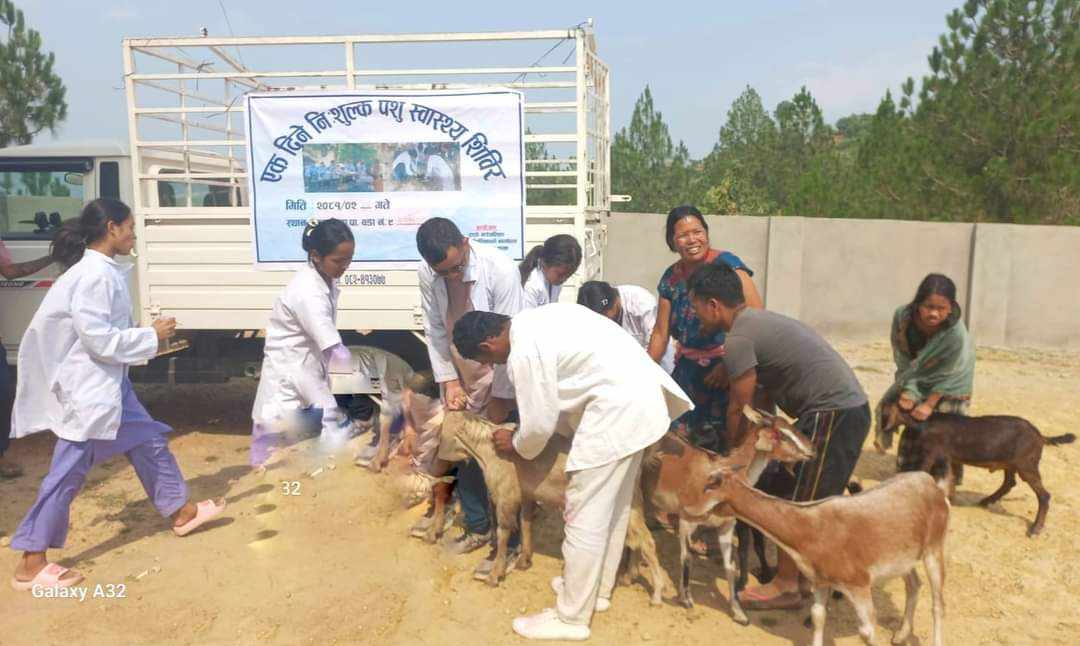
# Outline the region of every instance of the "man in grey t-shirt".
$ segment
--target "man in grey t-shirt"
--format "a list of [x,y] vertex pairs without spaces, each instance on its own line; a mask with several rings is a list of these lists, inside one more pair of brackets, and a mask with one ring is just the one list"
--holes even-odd
[[[795,501],[809,501],[842,494],[858,460],[872,421],[867,397],[848,364],[822,337],[804,323],[773,312],[750,309],[746,306],[739,278],[729,267],[708,265],[697,270],[688,282],[691,299],[704,333],[726,332],[724,363],[729,383],[728,433],[738,433],[743,406],[751,404],[755,388],[760,383],[785,413],[798,419],[796,427],[811,440],[816,452],[815,458],[796,467],[795,481],[783,492]],[[798,569],[783,550],[778,557],[778,577],[766,585],[744,590],[741,599],[747,609],[785,609],[803,606],[798,587]]]
[[797,419],[814,412],[857,407],[867,403],[867,398],[850,367],[836,351],[815,332],[803,323],[774,312],[746,308],[733,311],[734,320],[726,335],[724,363],[730,377],[745,375],[753,368],[756,372],[756,378],[785,413]]

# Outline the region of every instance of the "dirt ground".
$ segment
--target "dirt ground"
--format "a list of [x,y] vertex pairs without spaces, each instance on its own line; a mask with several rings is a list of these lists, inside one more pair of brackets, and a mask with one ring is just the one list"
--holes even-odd
[[[39,599],[0,585],[0,644],[406,644],[521,643],[509,629],[512,617],[551,605],[550,578],[560,571],[561,519],[550,511],[538,522],[537,556],[531,571],[513,573],[498,590],[472,580],[470,571],[483,553],[454,558],[405,534],[422,509],[402,510],[388,486],[387,476],[371,474],[344,461],[312,478],[303,474],[318,466],[299,456],[259,477],[246,467],[253,382],[238,381],[225,385],[139,389],[151,413],[177,428],[171,444],[196,499],[226,495],[230,509],[213,527],[179,540],[150,506],[130,465],[122,456],[95,468],[73,507],[68,545],[51,556],[86,573],[87,599]],[[1002,475],[969,468],[952,512],[946,573],[946,639],[953,644],[1080,644],[1080,567],[1074,540],[1080,528],[1080,494],[1067,483],[1080,465],[1080,445],[1046,448],[1041,466],[1044,482],[1054,496],[1045,532],[1035,540],[1024,535],[1037,507],[1033,493],[1022,483],[989,511],[973,504],[998,486]],[[612,610],[593,621],[593,643],[742,644],[807,643],[806,611],[751,613],[751,627],[733,624],[718,567],[700,558],[693,587],[698,606],[691,612],[670,603],[653,608],[642,585],[617,589]],[[1080,412],[1080,355],[982,349],[979,354],[974,413],[1008,413],[1027,417],[1049,436],[1075,431]],[[14,442],[10,455],[25,465],[25,477],[0,483],[0,540],[5,546],[47,470],[53,439],[46,434]],[[873,399],[885,389],[892,373],[887,345],[839,345]],[[875,592],[881,643],[899,626],[903,600],[903,582],[894,579]],[[842,644],[860,643],[852,606],[842,601],[830,604],[827,639]],[[870,485],[892,474],[895,455],[876,455],[869,437],[856,475]],[[927,642],[931,628],[929,587],[922,586],[915,630],[918,642]],[[674,575],[677,550],[671,534],[657,532],[664,565]],[[0,570],[12,573],[18,554],[3,549]]]

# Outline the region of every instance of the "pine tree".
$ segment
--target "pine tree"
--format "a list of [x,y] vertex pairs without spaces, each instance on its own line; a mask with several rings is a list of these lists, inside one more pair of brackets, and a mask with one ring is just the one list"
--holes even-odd
[[42,36],[35,30],[26,28],[23,13],[9,0],[0,0],[0,22],[7,27],[6,40],[0,44],[0,147],[30,143],[35,135],[46,129],[55,133],[56,126],[66,118],[65,86],[53,70],[55,59],[54,54],[42,52]]
[[[824,121],[822,111],[805,86],[791,100],[780,102],[775,111],[777,132],[773,166],[778,175],[772,186],[772,197],[787,213],[803,215],[819,215],[821,196],[814,194],[828,189],[829,164],[818,158],[832,153],[832,130]],[[815,205],[812,212],[807,212],[806,206]]]
[[[970,0],[947,17],[948,30],[929,56],[930,74],[922,79],[917,106],[900,105],[910,110],[916,138],[924,142],[914,152],[921,156],[919,183],[925,184],[930,200],[953,214],[965,210],[966,218],[1005,222],[1080,223],[1080,0]],[[913,84],[910,80],[905,90],[910,93]]]
[[616,133],[612,145],[612,192],[616,194],[628,194],[632,196],[632,202],[612,205],[616,210],[643,212],[666,212],[676,205],[694,201],[696,172],[691,168],[688,150],[682,142],[674,144],[661,113],[655,110],[651,90],[647,86],[635,104],[630,124]]
[[764,108],[760,97],[752,87],[748,86],[733,102],[724,125],[720,130],[719,139],[704,164],[705,180],[708,186],[702,206],[710,212],[751,215],[763,215],[777,212],[777,206],[771,197],[772,189],[777,177],[774,160],[777,133],[776,125]]

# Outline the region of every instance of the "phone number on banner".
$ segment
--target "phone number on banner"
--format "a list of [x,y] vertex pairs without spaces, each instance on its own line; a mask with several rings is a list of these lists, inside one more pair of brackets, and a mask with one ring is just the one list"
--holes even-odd
[[362,286],[383,285],[387,285],[387,277],[385,274],[365,273],[355,274],[357,273],[347,273],[342,276],[339,282],[341,286]]

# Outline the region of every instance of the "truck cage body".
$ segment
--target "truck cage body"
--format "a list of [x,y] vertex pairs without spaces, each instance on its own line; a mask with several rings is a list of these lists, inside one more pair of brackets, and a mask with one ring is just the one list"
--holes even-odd
[[[292,274],[254,269],[252,216],[248,199],[243,96],[249,92],[333,90],[514,89],[525,94],[526,250],[558,233],[570,233],[583,245],[583,265],[565,287],[563,299],[573,299],[581,282],[602,276],[607,216],[610,212],[610,96],[608,67],[598,58],[592,29],[579,27],[561,30],[479,33],[273,37],[128,38],[122,42],[137,245],[138,318],[144,324],[161,313],[176,317],[187,330],[252,330],[264,328],[272,302]],[[422,327],[416,272],[357,263],[344,278],[337,323],[341,329],[417,331]],[[523,66],[505,66],[503,60],[536,60]],[[386,65],[415,60],[417,67]]]

